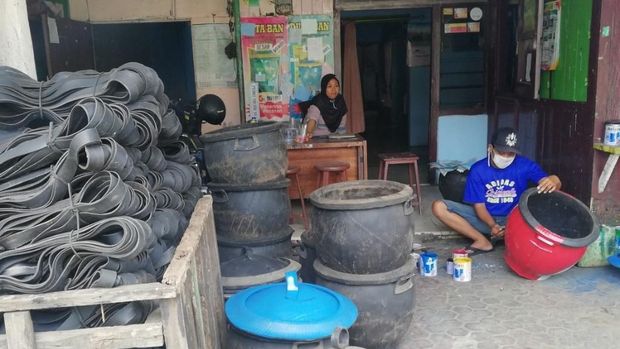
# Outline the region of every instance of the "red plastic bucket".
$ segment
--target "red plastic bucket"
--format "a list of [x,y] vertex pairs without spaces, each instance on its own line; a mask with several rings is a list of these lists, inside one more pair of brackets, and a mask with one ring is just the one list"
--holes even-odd
[[544,279],[551,275],[557,274],[569,269],[583,256],[588,245],[598,238],[598,225],[594,217],[585,205],[570,195],[558,191],[546,194],[538,194],[536,188],[531,188],[524,192],[519,201],[519,205],[512,210],[507,219],[505,239],[506,250],[504,258],[508,266],[517,274],[527,279],[536,280]]

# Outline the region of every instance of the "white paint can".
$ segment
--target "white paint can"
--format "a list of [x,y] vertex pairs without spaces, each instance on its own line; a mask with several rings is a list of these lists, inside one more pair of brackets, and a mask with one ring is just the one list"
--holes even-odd
[[605,123],[605,127],[604,140],[603,144],[610,146],[620,146],[620,120],[612,120]]
[[454,267],[453,280],[460,282],[467,282],[471,281],[471,271],[472,259],[468,257],[462,257],[454,260]]

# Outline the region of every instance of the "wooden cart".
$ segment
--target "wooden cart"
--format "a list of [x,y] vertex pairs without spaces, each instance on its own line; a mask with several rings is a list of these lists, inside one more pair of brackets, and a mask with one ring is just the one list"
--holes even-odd
[[[198,348],[221,349],[224,337],[225,323],[223,309],[223,301],[211,197],[203,197],[198,203],[189,224],[161,283],[154,283],[123,286],[110,289],[90,289],[58,292],[36,295],[13,295],[0,297],[0,311],[4,316],[6,335],[0,336],[0,348],[18,349],[77,348],[83,349],[96,348],[146,348],[166,345],[166,349],[193,349]],[[152,313],[144,324],[46,332],[34,332],[30,311],[68,307],[110,304],[144,300],[156,301],[160,308]]]

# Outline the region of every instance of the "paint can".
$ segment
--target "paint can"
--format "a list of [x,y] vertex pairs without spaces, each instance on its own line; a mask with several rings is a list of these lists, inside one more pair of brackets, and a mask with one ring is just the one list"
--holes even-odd
[[471,269],[472,259],[468,257],[462,257],[454,260],[454,267],[453,280],[460,282],[467,282],[471,281]]
[[446,264],[446,272],[451,275],[453,275],[454,271],[454,265],[453,258],[448,258]]
[[454,249],[452,252],[452,259],[454,260],[458,258],[464,258],[468,257],[468,253],[466,249],[462,248],[458,249]]
[[612,120],[606,122],[605,125],[604,140],[603,144],[610,146],[620,146],[620,120]]
[[433,277],[437,275],[437,261],[438,257],[436,253],[432,252],[425,252],[420,255],[419,265],[420,267],[420,275],[427,277]]

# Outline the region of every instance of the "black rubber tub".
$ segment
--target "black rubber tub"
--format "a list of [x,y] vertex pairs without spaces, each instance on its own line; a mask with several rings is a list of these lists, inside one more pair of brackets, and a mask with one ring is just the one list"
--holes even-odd
[[315,283],[316,279],[316,274],[314,270],[313,264],[316,257],[316,250],[310,242],[306,238],[307,233],[305,231],[301,236],[301,243],[294,248],[294,252],[298,259],[301,265],[301,268],[299,272],[299,276],[304,282],[309,283]]
[[357,274],[371,274],[384,272],[396,269],[406,263],[412,247],[413,209],[411,203],[413,190],[407,185],[392,181],[376,180],[363,180],[332,184],[315,190],[309,197],[313,206],[311,213],[311,230],[306,238],[315,247],[320,258],[328,267],[343,272]]
[[274,241],[290,235],[290,229],[288,222],[291,208],[288,193],[289,179],[268,183],[249,185],[239,185],[216,183],[210,182],[208,186],[213,198],[213,207],[216,232],[218,239],[240,243]]
[[314,263],[317,278],[316,283],[340,293],[351,299],[358,308],[359,314],[357,321],[349,330],[350,344],[363,346],[369,349],[378,349],[397,348],[399,343],[410,327],[414,310],[414,292],[413,275],[415,268],[414,259],[410,257],[404,265],[394,270],[384,273],[365,275],[351,274],[339,272],[328,267],[317,259]]
[[253,254],[250,250],[243,255],[221,263],[220,266],[224,294],[224,298],[227,299],[239,291],[255,286],[279,282],[283,281],[286,272],[292,271],[297,272],[300,268],[300,264],[292,260],[285,258],[279,258],[267,257]]
[[218,239],[218,249],[220,262],[224,262],[237,257],[244,255],[247,250],[250,250],[252,254],[270,257],[279,257],[292,258],[293,253],[293,249],[291,241],[291,237],[293,230],[291,227],[290,234],[279,239],[253,242],[240,243],[236,241],[231,241],[224,239]]
[[278,181],[286,178],[286,170],[288,165],[286,145],[281,134],[282,123],[274,122],[259,122],[224,128],[219,130],[202,135],[200,139],[204,145],[204,160],[207,171],[212,181],[222,183],[241,184],[239,183],[255,184]]
[[466,182],[469,171],[460,172],[457,170],[453,170],[451,171],[440,175],[438,182],[438,187],[441,194],[444,199],[453,201],[458,202],[463,202],[464,195]]
[[229,325],[227,340],[227,349],[350,349],[347,345],[349,340],[347,330],[341,329],[336,332],[330,337],[319,340],[298,342],[292,341],[283,341],[271,340],[251,335],[237,329],[233,326]]

